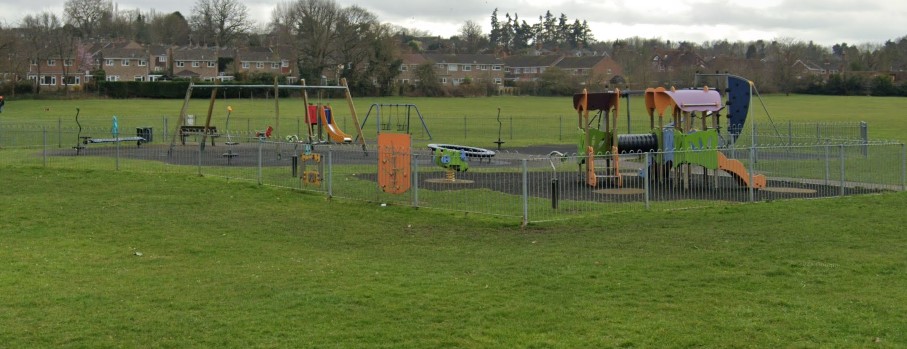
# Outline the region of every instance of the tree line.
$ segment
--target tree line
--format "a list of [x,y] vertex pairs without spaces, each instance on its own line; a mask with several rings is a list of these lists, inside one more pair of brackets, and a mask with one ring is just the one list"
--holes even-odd
[[[0,61],[1,72],[27,72],[29,61],[56,57],[79,57],[84,66],[64,66],[64,70],[87,71],[92,61],[86,43],[119,40],[132,40],[143,44],[208,46],[225,48],[277,47],[294,58],[294,75],[314,83],[325,77],[344,77],[361,93],[384,95],[395,93],[394,79],[399,73],[402,53],[426,51],[444,53],[483,53],[504,56],[546,51],[557,54],[582,50],[588,54],[608,54],[623,67],[623,76],[614,84],[634,87],[690,84],[695,71],[726,71],[752,79],[766,92],[804,92],[808,93],[905,95],[906,86],[900,82],[900,74],[907,66],[907,38],[891,39],[882,44],[858,44],[839,43],[829,47],[787,38],[746,42],[721,40],[698,43],[637,37],[609,40],[596,40],[586,20],[572,19],[562,13],[556,17],[550,10],[530,22],[514,12],[500,16],[497,8],[490,15],[487,33],[478,22],[466,21],[455,36],[426,41],[427,32],[382,23],[376,15],[359,6],[340,6],[333,0],[298,0],[279,3],[272,12],[269,23],[256,23],[250,16],[248,7],[240,0],[196,0],[191,13],[159,13],[153,10],[118,9],[111,0],[65,0],[63,14],[44,12],[23,17],[17,26],[0,28],[0,51],[8,59]],[[679,65],[660,70],[653,67],[652,58],[667,52],[678,52],[695,57],[703,63]],[[563,86],[567,90],[580,82],[546,81]],[[820,74],[802,74],[807,65],[822,70]],[[558,79],[571,79],[563,74],[548,74]]]

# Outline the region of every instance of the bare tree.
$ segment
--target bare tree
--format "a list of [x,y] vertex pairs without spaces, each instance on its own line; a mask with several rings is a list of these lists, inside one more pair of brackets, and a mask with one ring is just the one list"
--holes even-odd
[[480,50],[481,43],[484,37],[481,26],[477,23],[471,20],[468,20],[459,28],[460,38],[465,44],[465,49],[466,53],[476,53]]
[[171,45],[184,45],[189,43],[190,33],[190,28],[188,22],[179,11],[162,16],[154,16],[150,21],[150,26],[152,42],[161,43]]
[[198,0],[193,9],[193,14],[190,20],[193,29],[203,36],[205,41],[210,40],[215,46],[220,47],[231,44],[238,36],[248,33],[252,29],[253,23],[249,16],[249,12],[247,7],[243,2],[235,0]]
[[79,29],[82,37],[87,38],[92,38],[96,33],[98,25],[102,19],[111,14],[112,10],[112,3],[108,0],[67,0],[64,4],[64,18],[67,24],[70,24]]
[[52,45],[54,33],[59,30],[61,24],[58,18],[55,14],[48,12],[44,12],[36,15],[26,15],[22,20],[21,25],[23,32],[23,38],[28,55],[36,67],[36,71],[35,90],[36,94],[40,94],[42,79],[41,71],[42,63],[47,61],[54,53],[54,48]]

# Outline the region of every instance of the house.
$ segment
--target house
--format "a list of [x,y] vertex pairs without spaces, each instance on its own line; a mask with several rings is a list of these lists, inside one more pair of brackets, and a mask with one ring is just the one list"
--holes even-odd
[[150,70],[149,65],[150,55],[147,49],[141,45],[135,42],[130,42],[126,43],[113,43],[103,46],[95,55],[100,69],[104,70],[107,81],[147,81]]
[[150,45],[148,49],[150,61],[149,62],[149,73],[147,81],[156,81],[165,76],[172,76],[172,68],[170,64],[171,60],[171,47],[160,45]]
[[177,78],[194,79],[199,79],[205,81],[213,81],[218,78],[219,74],[218,67],[218,52],[215,48],[201,47],[179,47],[171,50],[171,55],[173,62],[173,76]]
[[608,84],[616,80],[624,81],[621,77],[623,73],[620,65],[608,55],[603,55],[599,56],[572,56],[564,57],[553,66],[562,70],[573,76],[584,80],[587,85],[597,85]]
[[276,76],[288,74],[290,72],[288,59],[282,59],[279,54],[270,48],[264,47],[255,47],[237,50],[234,57],[234,62],[236,73],[250,74],[261,73],[268,73]]
[[824,67],[810,61],[797,59],[792,66],[794,75],[799,79],[808,76],[824,76],[828,74],[837,74],[839,71],[836,66],[825,62]]
[[508,81],[520,82],[523,81],[535,81],[547,69],[554,66],[565,57],[557,55],[542,55],[538,56],[528,55],[518,55],[516,56],[510,56],[505,58],[505,76]]
[[44,58],[40,59],[34,58],[29,59],[29,64],[26,76],[27,78],[44,90],[56,91],[62,89],[65,85],[71,90],[77,90],[81,88],[86,79],[87,72],[83,69],[84,63],[77,54],[69,53],[63,56],[55,55],[48,55]]
[[701,70],[707,67],[706,61],[702,57],[688,49],[674,49],[668,50],[658,49],[655,53],[651,60],[652,69],[657,72],[662,72],[681,71],[689,69],[696,70]]
[[400,68],[401,72],[397,79],[398,83],[408,84],[418,82],[418,78],[415,72],[420,65],[428,63],[434,67],[434,71],[442,86],[457,86],[468,81],[475,82],[489,82],[502,85],[504,77],[504,60],[490,54],[404,54],[402,57],[403,63]]

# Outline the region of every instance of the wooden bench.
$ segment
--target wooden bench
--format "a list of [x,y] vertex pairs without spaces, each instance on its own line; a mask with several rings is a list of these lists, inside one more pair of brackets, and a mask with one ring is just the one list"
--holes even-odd
[[190,126],[184,125],[179,127],[179,135],[181,140],[181,144],[185,145],[187,137],[193,135],[207,135],[211,140],[211,145],[214,146],[215,145],[214,138],[220,136],[215,126],[210,126],[206,128],[205,126]]

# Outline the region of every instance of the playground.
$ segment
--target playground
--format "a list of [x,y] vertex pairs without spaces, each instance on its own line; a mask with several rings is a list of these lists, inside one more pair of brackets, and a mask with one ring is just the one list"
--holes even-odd
[[[608,204],[607,210],[640,207],[683,208],[725,202],[753,202],[795,198],[818,198],[904,190],[902,145],[854,139],[839,142],[826,137],[829,132],[818,128],[814,143],[792,144],[793,133],[781,134],[751,82],[733,75],[702,75],[713,83],[690,89],[651,88],[644,91],[579,92],[562,108],[574,114],[574,143],[521,145],[510,143],[500,109],[489,115],[491,137],[478,146],[438,138],[451,132],[432,126],[430,115],[414,103],[373,103],[361,117],[346,86],[275,85],[239,86],[245,89],[299,90],[299,100],[306,106],[294,125],[288,128],[286,112],[281,126],[281,99],[273,99],[272,113],[253,130],[237,131],[231,115],[245,111],[218,99],[218,85],[191,85],[175,123],[164,122],[164,134],[152,135],[150,128],[138,127],[134,135],[114,116],[108,136],[92,137],[105,132],[83,130],[76,111],[77,133],[56,138],[76,140],[76,146],[45,150],[44,156],[73,162],[115,158],[115,167],[154,167],[153,162],[198,173],[323,193],[334,197],[523,217],[525,221],[554,219],[603,210],[595,204]],[[211,97],[199,117],[188,114],[200,102],[189,98],[193,89],[211,89]],[[308,96],[326,90],[343,96],[330,102]],[[756,128],[753,105],[761,106],[768,123]],[[633,103],[643,103],[647,115],[630,116]],[[787,140],[778,145],[757,145],[756,139]]]

